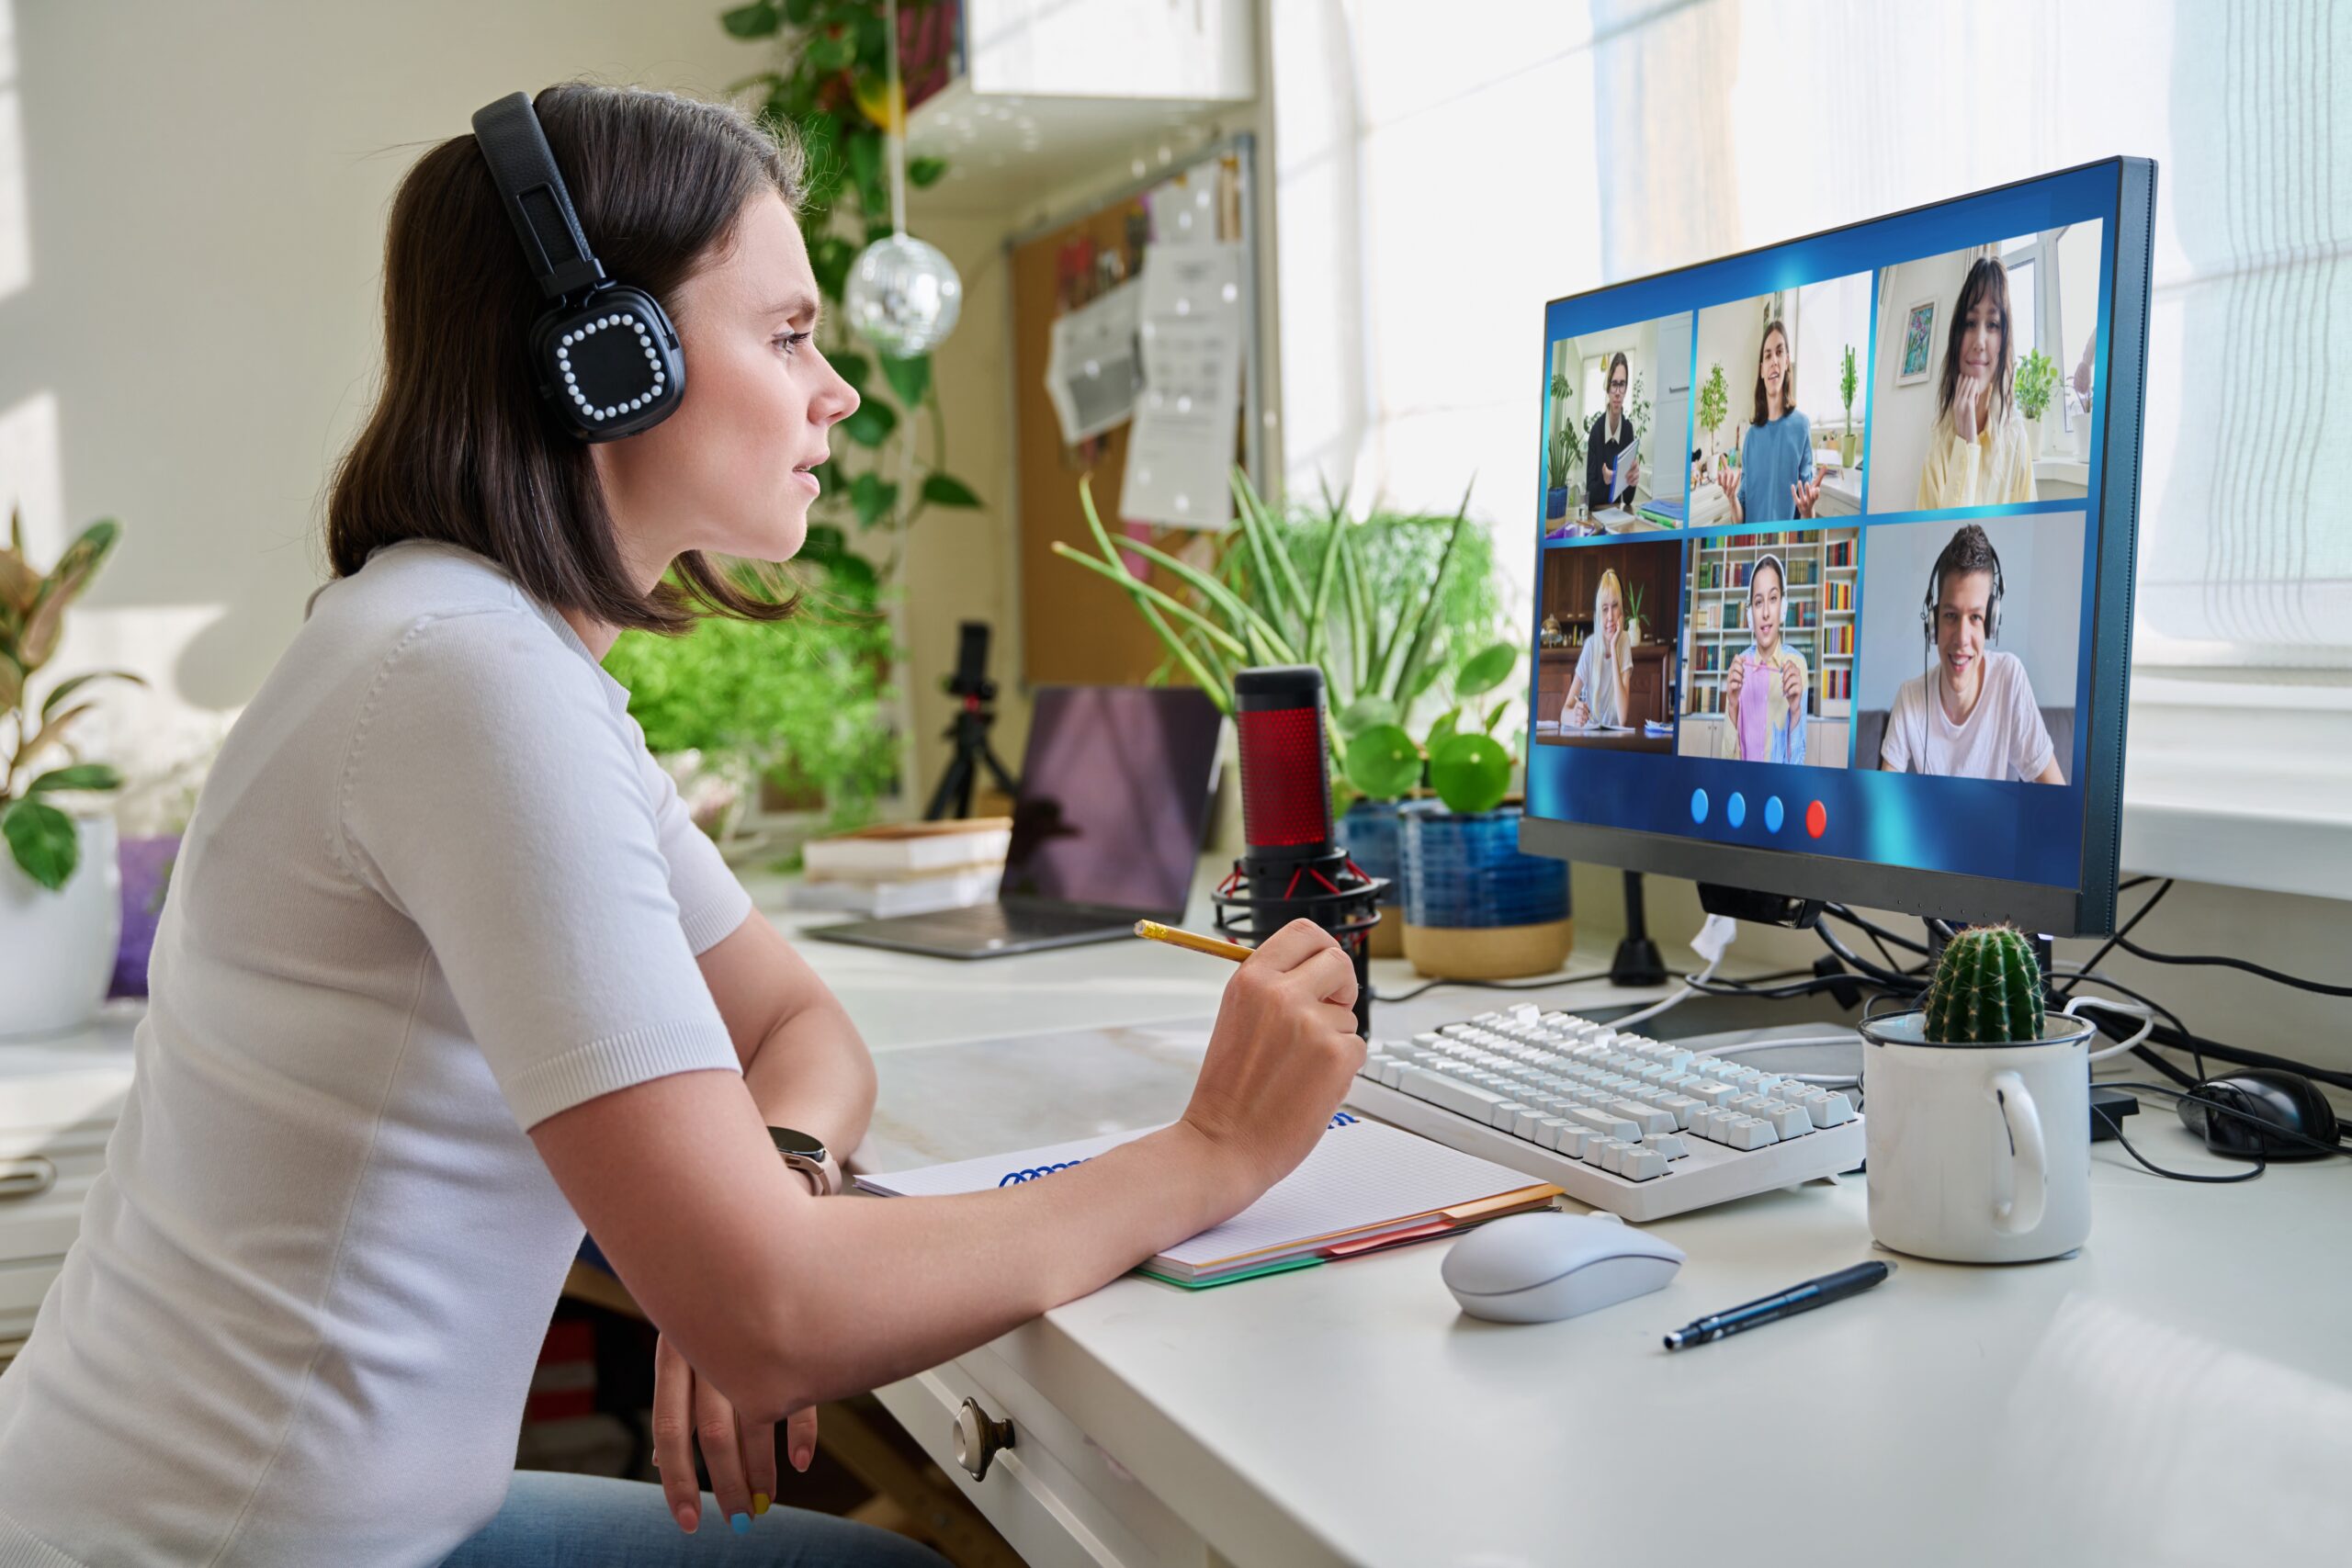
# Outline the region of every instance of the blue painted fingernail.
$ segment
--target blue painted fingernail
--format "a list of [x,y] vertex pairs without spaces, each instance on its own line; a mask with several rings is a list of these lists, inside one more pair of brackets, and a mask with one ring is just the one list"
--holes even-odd
[[736,1512],[729,1517],[733,1530],[740,1535],[749,1533],[752,1522],[751,1515],[746,1512]]

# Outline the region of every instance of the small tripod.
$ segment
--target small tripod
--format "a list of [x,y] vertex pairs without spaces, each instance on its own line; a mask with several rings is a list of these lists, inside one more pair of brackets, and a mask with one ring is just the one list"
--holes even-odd
[[957,671],[944,682],[946,691],[962,701],[954,723],[944,734],[955,742],[955,751],[925,809],[926,821],[947,818],[952,800],[956,818],[969,818],[977,768],[985,765],[998,787],[1009,795],[1017,794],[1017,784],[990,745],[989,736],[995,716],[996,683],[985,675],[990,630],[985,622],[961,622]]

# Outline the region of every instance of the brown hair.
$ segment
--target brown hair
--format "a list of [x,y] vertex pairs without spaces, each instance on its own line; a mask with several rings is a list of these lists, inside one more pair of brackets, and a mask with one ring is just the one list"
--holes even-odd
[[1759,344],[1758,370],[1754,391],[1754,424],[1762,425],[1770,422],[1769,400],[1762,370],[1763,350],[1773,332],[1780,333],[1788,350],[1788,364],[1783,381],[1782,399],[1782,416],[1794,412],[1796,407],[1793,395],[1795,376],[1792,341],[1782,321],[1776,318],[1767,322]]
[[[334,577],[356,574],[375,547],[412,537],[441,539],[490,558],[539,601],[624,628],[682,633],[703,613],[775,622],[798,608],[786,573],[752,562],[721,567],[696,550],[678,555],[671,581],[642,592],[629,573],[588,450],[542,401],[526,348],[528,330],[545,306],[473,135],[447,139],[424,154],[401,182],[387,226],[384,287],[385,361],[379,400],[334,474],[327,505],[326,545]],[[740,214],[753,197],[773,191],[797,209],[802,191],[802,155],[733,108],[642,89],[564,83],[538,93],[533,106],[586,233],[607,274],[652,294],[674,317],[676,290],[730,241]]]
[[1997,555],[1983,527],[1972,522],[1958,529],[1940,552],[1932,570],[1931,610],[1939,614],[1944,586],[1950,577],[1982,573],[1991,578],[1997,591],[2000,581],[2000,569]]
[[1969,328],[1969,318],[1979,299],[1992,302],[1999,314],[2000,353],[1992,391],[1996,406],[2004,417],[2009,409],[2012,394],[2013,333],[2006,270],[1997,258],[1984,255],[1973,264],[1965,278],[1953,310],[1939,381],[1938,417],[1949,415],[1956,394],[1962,343]]

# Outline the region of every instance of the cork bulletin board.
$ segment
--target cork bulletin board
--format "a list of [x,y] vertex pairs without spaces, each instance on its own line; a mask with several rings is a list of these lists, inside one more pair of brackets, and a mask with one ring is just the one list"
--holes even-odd
[[[1066,444],[1046,382],[1055,320],[1138,275],[1150,234],[1152,197],[1169,187],[1213,190],[1218,240],[1243,243],[1242,296],[1247,333],[1233,457],[1261,485],[1254,269],[1247,263],[1254,250],[1249,220],[1252,139],[1245,134],[1212,148],[1193,162],[1085,213],[1009,241],[1017,545],[1015,582],[1020,608],[1020,681],[1025,687],[1044,683],[1141,683],[1165,661],[1159,639],[1118,586],[1052,553],[1055,540],[1091,552],[1094,547],[1080,500],[1079,480],[1091,474],[1096,507],[1105,525],[1190,560],[1204,558],[1211,541],[1194,530],[1122,524],[1120,506],[1130,426],[1125,422],[1077,444]],[[1156,568],[1146,580],[1171,593],[1181,586]]]

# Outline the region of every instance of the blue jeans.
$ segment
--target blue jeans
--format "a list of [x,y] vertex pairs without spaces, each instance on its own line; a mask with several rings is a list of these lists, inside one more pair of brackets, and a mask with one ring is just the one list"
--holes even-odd
[[703,1494],[700,1523],[692,1536],[680,1531],[656,1483],[548,1472],[517,1471],[503,1508],[487,1527],[443,1561],[445,1568],[668,1568],[672,1565],[726,1565],[729,1568],[944,1568],[943,1561],[924,1546],[899,1536],[842,1518],[778,1506],[752,1519],[747,1533],[735,1533],[709,1494]]

